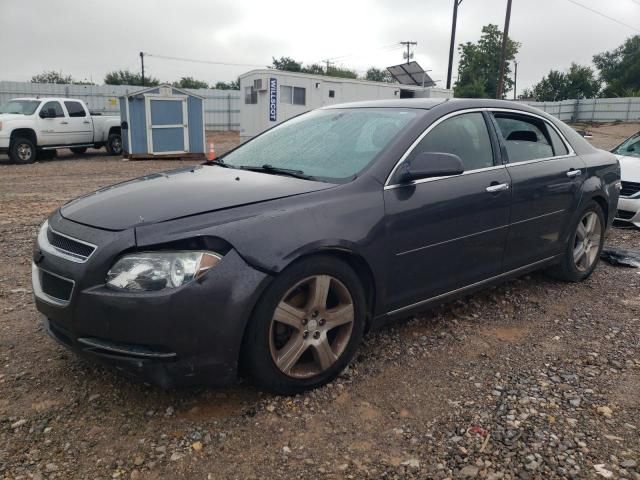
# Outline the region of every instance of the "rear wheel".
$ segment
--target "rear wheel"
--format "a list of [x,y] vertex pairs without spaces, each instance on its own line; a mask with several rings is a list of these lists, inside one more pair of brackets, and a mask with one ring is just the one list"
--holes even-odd
[[69,149],[75,154],[83,154],[87,151],[87,147],[74,147]]
[[596,201],[590,201],[578,217],[579,220],[575,223],[561,263],[549,271],[551,275],[563,281],[578,282],[588,278],[593,272],[597,265],[604,241],[605,227],[606,223],[602,209]]
[[122,141],[120,133],[113,133],[108,136],[106,147],[107,152],[111,155],[118,155],[122,154]]
[[33,163],[36,158],[36,147],[33,141],[28,138],[21,137],[23,138],[16,138],[11,142],[9,150],[9,157],[12,162],[19,164],[24,164]]
[[317,256],[300,261],[281,273],[267,290],[258,304],[248,329],[244,349],[244,358],[250,374],[259,386],[278,394],[293,394],[328,383],[340,373],[352,358],[362,337],[365,323],[365,296],[357,275],[345,264],[330,256]]

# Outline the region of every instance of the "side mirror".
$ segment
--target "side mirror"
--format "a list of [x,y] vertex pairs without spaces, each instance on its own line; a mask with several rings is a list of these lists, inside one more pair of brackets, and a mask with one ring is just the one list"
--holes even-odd
[[56,116],[55,110],[52,108],[48,108],[50,109],[42,109],[40,112],[39,116],[44,119],[49,118],[55,118]]
[[407,183],[416,180],[427,178],[457,175],[464,173],[464,167],[462,161],[458,156],[454,154],[434,152],[422,152],[411,160],[403,162],[403,170],[400,175],[400,182]]
[[46,119],[44,118],[49,118],[49,113],[44,109],[42,109],[39,114],[40,118]]

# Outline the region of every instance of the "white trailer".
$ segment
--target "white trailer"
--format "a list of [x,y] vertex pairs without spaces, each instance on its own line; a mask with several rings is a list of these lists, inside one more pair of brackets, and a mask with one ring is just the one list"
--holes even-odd
[[452,90],[440,88],[404,85],[396,83],[388,83],[349,79],[284,71],[272,69],[261,69],[248,72],[240,76],[240,135],[243,142],[273,126],[301,113],[328,105],[355,101],[385,99],[410,98],[453,98]]

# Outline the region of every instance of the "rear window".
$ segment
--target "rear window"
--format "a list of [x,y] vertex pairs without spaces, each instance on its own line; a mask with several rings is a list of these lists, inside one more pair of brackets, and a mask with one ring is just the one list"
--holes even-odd
[[512,163],[549,158],[568,154],[567,147],[552,127],[545,121],[539,118],[521,114],[499,113],[493,113],[506,147],[509,162]]
[[72,101],[65,101],[64,103],[70,117],[85,117],[86,113],[81,103]]

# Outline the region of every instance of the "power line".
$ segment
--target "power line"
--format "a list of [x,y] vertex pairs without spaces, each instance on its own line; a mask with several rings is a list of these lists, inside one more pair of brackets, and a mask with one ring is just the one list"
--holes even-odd
[[[395,44],[385,45],[366,50],[366,52],[379,51],[383,50],[388,51],[396,50],[397,49],[404,48],[403,46],[397,43],[393,43]],[[349,54],[340,56],[330,57],[329,59],[333,61],[334,60],[342,59],[355,56],[361,55],[364,53],[361,51],[359,52],[353,52]]]
[[[625,23],[612,17],[605,14],[597,10],[593,9],[574,0],[567,0],[569,2],[594,13],[615,22],[628,28],[640,33],[640,30],[635,27]],[[637,2],[634,0],[634,3],[639,3]]]
[[185,58],[181,57],[177,57],[162,55],[147,53],[145,51],[144,56],[151,57],[168,60],[179,61],[194,63],[208,64],[230,66],[255,67],[265,68],[266,65],[251,64],[233,63],[214,61],[194,59]]

